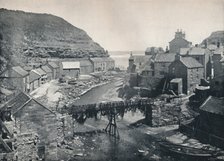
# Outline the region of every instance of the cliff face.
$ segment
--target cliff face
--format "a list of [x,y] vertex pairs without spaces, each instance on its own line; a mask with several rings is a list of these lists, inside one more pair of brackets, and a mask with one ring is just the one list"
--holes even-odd
[[210,36],[204,40],[203,40],[202,44],[205,44],[207,41],[208,45],[210,44],[214,44],[217,45],[217,43],[220,43],[221,46],[221,44],[224,45],[224,31],[215,31],[217,32],[212,32]]
[[66,57],[79,58],[86,57],[90,57],[107,56],[106,52],[100,45],[95,42],[88,36],[86,32],[72,25],[63,19],[49,14],[42,14],[28,13],[21,11],[15,11],[3,9],[0,9],[0,32],[2,35],[3,39],[1,44],[3,49],[14,57],[18,60],[24,60],[25,57],[59,57],[61,58]]

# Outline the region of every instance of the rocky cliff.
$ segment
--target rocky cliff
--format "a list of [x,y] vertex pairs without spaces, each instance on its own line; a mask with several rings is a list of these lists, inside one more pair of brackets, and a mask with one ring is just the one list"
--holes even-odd
[[8,55],[12,55],[18,60],[24,60],[25,57],[58,57],[62,58],[66,57],[68,58],[97,57],[107,56],[107,54],[103,48],[89,37],[86,32],[72,25],[63,19],[59,17],[53,15],[47,14],[43,14],[29,13],[21,11],[15,11],[3,9],[0,9],[0,33],[3,39],[1,43],[4,52],[8,52]]

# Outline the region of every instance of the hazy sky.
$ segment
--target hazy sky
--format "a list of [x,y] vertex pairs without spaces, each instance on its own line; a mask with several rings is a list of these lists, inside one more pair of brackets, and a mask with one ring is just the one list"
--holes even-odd
[[224,0],[0,0],[0,7],[10,9],[41,13],[48,13],[56,15],[63,18],[75,26],[85,30],[91,37],[103,47],[108,50],[144,50],[149,46],[161,46],[165,48],[174,36],[174,33],[179,27],[186,32],[186,38],[194,44],[199,43],[213,31],[220,30],[224,30]]

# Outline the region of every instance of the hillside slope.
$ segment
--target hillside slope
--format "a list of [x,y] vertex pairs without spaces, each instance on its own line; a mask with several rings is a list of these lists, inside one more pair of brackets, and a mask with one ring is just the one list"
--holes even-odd
[[3,37],[2,43],[2,47],[6,49],[10,53],[18,60],[24,60],[24,56],[35,57],[71,57],[76,58],[85,57],[89,57],[107,56],[106,52],[100,45],[96,43],[88,36],[86,32],[72,25],[63,19],[59,17],[48,14],[42,14],[28,13],[21,11],[15,11],[3,9],[0,9],[0,32]]
[[212,32],[210,36],[202,41],[202,44],[205,44],[207,41],[208,45],[211,44],[217,44],[219,41],[219,43],[224,45],[224,31],[214,31],[216,32]]

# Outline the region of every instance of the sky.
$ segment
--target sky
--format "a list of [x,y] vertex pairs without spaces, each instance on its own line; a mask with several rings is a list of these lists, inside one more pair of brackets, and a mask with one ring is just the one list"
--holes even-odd
[[0,0],[0,7],[8,9],[39,13],[49,13],[61,17],[73,25],[86,31],[89,36],[107,50],[111,51],[126,50],[144,50],[148,47],[155,46],[160,46],[165,48],[173,38],[176,30],[181,28],[186,34],[186,39],[190,41],[194,44],[201,43],[202,40],[210,35],[212,31],[224,30],[224,0],[62,0]]

